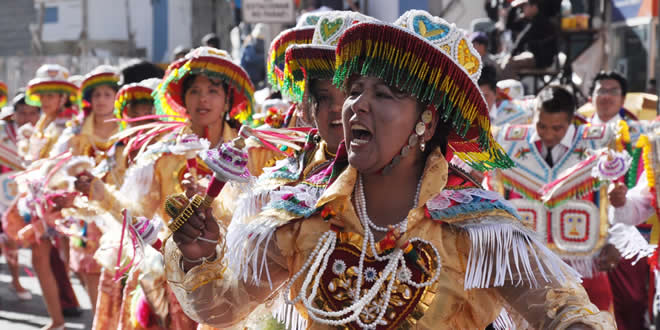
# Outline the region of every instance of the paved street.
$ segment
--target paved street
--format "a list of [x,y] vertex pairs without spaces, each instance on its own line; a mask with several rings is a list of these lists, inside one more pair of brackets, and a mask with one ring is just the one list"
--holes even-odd
[[[34,272],[30,266],[30,251],[22,248],[19,252],[19,261],[21,264],[21,284],[32,293],[33,297],[31,301],[21,301],[16,297],[10,283],[11,277],[4,256],[0,257],[0,329],[15,330],[39,329],[50,321],[46,309],[42,300],[38,281],[36,277],[31,277],[26,273],[25,268],[26,266],[33,274]],[[72,279],[75,292],[83,310],[82,316],[75,318],[67,318],[66,329],[90,329],[92,323],[91,306],[84,289],[76,277]]]

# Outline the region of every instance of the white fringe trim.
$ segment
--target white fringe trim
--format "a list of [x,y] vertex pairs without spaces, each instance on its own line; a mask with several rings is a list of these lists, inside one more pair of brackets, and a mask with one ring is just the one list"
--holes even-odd
[[236,207],[232,217],[232,221],[239,221],[243,223],[249,219],[257,216],[271,200],[271,190],[245,189],[246,193],[242,195],[236,203]]
[[517,328],[514,322],[505,308],[502,308],[501,312],[493,323],[493,327],[496,329],[501,330],[514,330]]
[[582,278],[592,278],[600,272],[597,267],[595,260],[595,256],[588,256],[570,257],[564,256],[562,259],[571,266],[574,270],[580,274]]
[[[284,323],[286,329],[291,330],[302,330],[307,329],[307,320],[301,315],[298,312],[294,305],[289,304],[285,303],[285,302],[281,294],[273,308],[272,315],[280,322]],[[285,292],[281,293],[284,294],[288,294]]]
[[247,282],[248,281],[256,285],[260,285],[262,280],[262,275],[265,274],[270,288],[273,288],[267,263],[267,256],[268,246],[276,231],[280,224],[276,219],[269,218],[247,223],[240,221],[232,221],[227,231],[226,243],[227,249],[226,254],[226,258],[231,261],[229,268],[240,279]]
[[133,202],[140,201],[150,190],[153,181],[154,173],[154,168],[155,162],[150,162],[144,165],[138,164],[129,168],[126,172],[124,182],[119,192],[119,196],[124,200]]
[[632,263],[634,266],[641,258],[652,256],[657,246],[649,244],[637,229],[636,227],[619,223],[612,226],[609,230],[609,237],[608,241],[615,246],[623,258],[628,259],[635,259]]
[[579,274],[566,264],[537,238],[535,233],[522,225],[497,217],[488,217],[477,221],[468,221],[454,225],[467,231],[472,243],[467,266],[464,286],[466,290],[477,288],[502,287],[508,279],[517,286],[526,282],[532,287],[539,287],[537,273],[546,283],[555,280],[562,283],[574,278],[579,278]]

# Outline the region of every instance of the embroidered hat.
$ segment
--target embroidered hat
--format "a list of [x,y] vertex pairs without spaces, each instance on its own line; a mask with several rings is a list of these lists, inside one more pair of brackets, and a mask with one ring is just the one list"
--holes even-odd
[[314,27],[318,21],[320,16],[318,13],[307,13],[302,16],[294,28],[285,30],[278,34],[272,41],[269,49],[267,67],[267,77],[269,82],[274,89],[282,91],[283,86],[285,59],[285,53],[289,45],[298,44],[306,44],[311,43],[314,31]]
[[116,90],[118,87],[119,77],[119,71],[116,67],[108,65],[100,65],[95,68],[85,76],[80,86],[79,98],[80,102],[84,101],[91,102],[91,96],[93,89],[104,84],[112,87]]
[[[137,83],[133,83],[125,85],[120,89],[116,95],[115,102],[115,116],[119,119],[123,119],[125,114],[124,111],[128,105],[139,104],[153,104],[154,100],[152,94],[157,88],[161,81],[161,79],[155,78],[149,78]],[[122,129],[125,128],[126,123],[122,121],[120,125]]]
[[26,90],[26,103],[30,105],[40,107],[41,105],[40,98],[40,94],[51,93],[60,93],[69,95],[70,101],[76,103],[78,92],[78,87],[74,84],[68,81],[69,75],[69,71],[61,65],[55,64],[44,64],[36,71],[35,78],[29,81]]
[[250,120],[254,102],[254,86],[243,68],[232,61],[230,56],[226,51],[204,46],[195,49],[188,53],[185,58],[173,62],[168,68],[163,81],[154,93],[154,103],[158,115],[176,116],[173,120],[184,121],[187,116],[185,107],[183,103],[182,84],[187,76],[201,74],[213,79],[218,79],[228,84],[231,101],[231,106],[230,116],[242,123]]
[[338,41],[343,32],[356,23],[376,20],[372,18],[352,11],[330,11],[321,16],[315,27],[311,44],[295,44],[288,47],[285,57],[284,80],[284,88],[294,101],[301,102],[308,82],[312,79],[324,79],[331,80],[335,72],[335,50]]
[[6,84],[2,82],[0,82],[0,107],[2,107],[7,104],[8,96],[8,88]]
[[389,84],[416,97],[420,101],[433,106],[443,120],[449,124],[453,129],[448,138],[448,149],[475,169],[482,170],[511,167],[513,163],[492,136],[488,108],[478,85],[482,65],[479,55],[467,39],[464,31],[440,18],[420,10],[410,10],[402,15],[395,23],[370,22],[360,23],[348,28],[339,39],[336,51],[336,70],[333,83],[343,86],[347,83],[349,77],[354,74],[379,77]]

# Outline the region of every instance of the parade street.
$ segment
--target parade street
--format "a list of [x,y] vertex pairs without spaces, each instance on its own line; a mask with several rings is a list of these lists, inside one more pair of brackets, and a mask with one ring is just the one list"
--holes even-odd
[[[22,285],[32,293],[32,299],[28,301],[23,301],[19,300],[12,290],[11,281],[11,277],[4,256],[0,257],[0,329],[7,330],[18,330],[39,329],[49,323],[49,317],[40,295],[41,292],[37,278],[26,273],[25,268],[27,267],[32,274],[35,271],[28,266],[31,256],[30,249],[19,249],[19,259],[21,264],[20,279]],[[91,305],[83,287],[74,275],[71,279],[74,290],[84,313],[79,317],[66,318],[66,329],[91,329],[92,323]]]

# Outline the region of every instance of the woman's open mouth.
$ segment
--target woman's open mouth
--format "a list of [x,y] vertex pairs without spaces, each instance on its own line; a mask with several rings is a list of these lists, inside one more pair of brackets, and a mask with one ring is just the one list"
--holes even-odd
[[372,134],[365,126],[358,124],[353,124],[351,127],[351,133],[353,138],[351,141],[351,145],[361,146],[366,144],[370,142],[372,138]]

